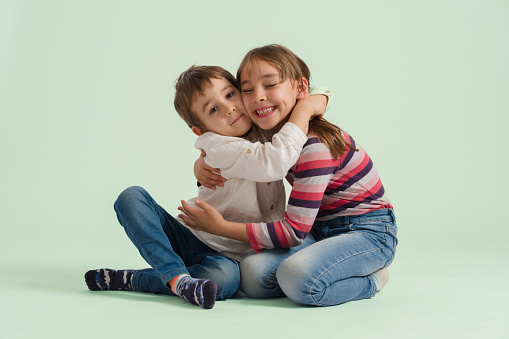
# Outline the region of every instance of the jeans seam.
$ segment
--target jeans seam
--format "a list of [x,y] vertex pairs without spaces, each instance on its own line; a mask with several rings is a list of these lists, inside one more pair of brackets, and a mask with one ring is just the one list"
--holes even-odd
[[274,270],[268,277],[267,282],[267,286],[270,288],[274,289],[274,288],[279,286],[273,282],[277,279],[276,276],[277,270]]
[[324,274],[328,272],[331,268],[341,263],[346,260],[356,256],[362,254],[373,252],[381,250],[384,247],[382,246],[378,248],[377,248],[367,251],[360,252],[343,259],[343,260],[337,262],[333,265],[332,265],[321,273],[317,278],[308,291],[309,294],[315,303],[315,304],[319,304],[311,292],[313,288]]

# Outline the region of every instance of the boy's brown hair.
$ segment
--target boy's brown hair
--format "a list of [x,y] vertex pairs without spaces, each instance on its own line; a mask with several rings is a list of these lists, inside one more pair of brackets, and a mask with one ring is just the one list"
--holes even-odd
[[[248,52],[242,61],[237,72],[237,80],[241,84],[241,73],[244,68],[249,66],[250,62],[257,59],[262,60],[272,65],[277,69],[282,83],[288,78],[293,83],[297,82],[302,86],[302,78],[305,78],[309,85],[311,76],[310,71],[306,63],[294,53],[284,46],[276,44],[272,44],[252,49]],[[337,158],[346,152],[350,149],[357,151],[354,147],[349,144],[342,135],[339,127],[329,122],[322,118],[318,119],[314,118],[309,123],[310,132],[318,136],[321,140],[329,149],[332,155]]]
[[234,76],[229,72],[223,68],[218,66],[199,66],[193,65],[181,74],[177,80],[175,86],[175,91],[174,106],[177,112],[183,120],[187,123],[189,127],[195,126],[201,129],[206,130],[205,126],[197,116],[191,109],[191,105],[198,95],[204,95],[204,86],[213,84],[211,82],[211,78],[223,78],[230,82],[234,87],[238,89],[238,85]]

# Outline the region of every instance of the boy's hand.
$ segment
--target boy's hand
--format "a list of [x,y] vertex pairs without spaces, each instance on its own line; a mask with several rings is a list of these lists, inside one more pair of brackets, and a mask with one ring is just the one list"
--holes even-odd
[[324,95],[307,95],[298,100],[294,108],[288,121],[296,125],[307,135],[309,130],[309,121],[315,118],[321,118],[326,110],[328,98]]
[[302,98],[298,101],[294,109],[298,109],[300,113],[309,115],[309,120],[312,120],[314,118],[322,118],[325,111],[327,107],[328,97],[322,94],[318,94],[314,95],[309,95]]
[[208,188],[216,189],[216,186],[223,186],[223,182],[227,180],[223,178],[223,177],[215,173],[220,173],[220,169],[216,169],[209,166],[205,163],[204,158],[206,154],[202,149],[200,156],[195,162],[194,167],[194,173],[196,178],[200,184]]

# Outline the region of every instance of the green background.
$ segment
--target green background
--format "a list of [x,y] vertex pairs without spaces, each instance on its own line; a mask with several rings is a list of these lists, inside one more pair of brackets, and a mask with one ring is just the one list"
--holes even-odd
[[[391,338],[509,338],[508,247],[507,193],[509,189],[506,128],[509,110],[509,1],[188,1],[0,1],[0,6],[0,231],[0,337],[8,338],[155,337],[170,337],[184,333],[193,337],[364,338],[375,336]],[[127,186],[142,185],[171,213],[176,213],[179,201],[196,195],[192,164],[198,153],[193,146],[195,138],[173,109],[173,85],[179,74],[192,64],[224,66],[233,73],[248,49],[270,43],[283,43],[304,59],[312,71],[312,84],[330,87],[336,93],[326,117],[352,134],[372,156],[397,213],[400,243],[388,286],[373,299],[325,308],[301,307],[284,298],[269,300],[251,300],[241,296],[218,304],[210,312],[187,304],[177,298],[137,293],[88,291],[82,277],[86,270],[100,267],[139,268],[147,267],[116,221],[112,203]]]

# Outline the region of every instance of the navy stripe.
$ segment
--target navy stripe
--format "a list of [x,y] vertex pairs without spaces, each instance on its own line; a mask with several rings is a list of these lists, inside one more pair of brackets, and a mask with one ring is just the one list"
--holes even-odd
[[344,191],[351,186],[359,181],[371,171],[373,167],[373,162],[372,164],[371,158],[368,163],[365,168],[364,168],[359,172],[355,175],[347,180],[342,184],[336,188],[332,190],[328,191],[334,193],[341,191]]
[[280,248],[282,247],[276,232],[275,230],[274,223],[267,223],[267,230],[268,232],[274,248]]
[[317,216],[317,218],[324,217],[322,216],[327,216],[339,213],[349,208],[353,208],[358,206],[362,204],[368,204],[375,200],[376,200],[382,197],[385,193],[384,187],[382,186],[377,192],[367,197],[361,201],[359,202],[355,201],[351,201],[345,204],[333,209],[320,211]]
[[299,199],[290,197],[288,201],[288,205],[313,209],[318,209],[321,205],[321,200],[311,200]]
[[[340,170],[344,168],[350,161],[354,155],[356,151],[350,149],[345,157],[339,167]],[[349,136],[350,139],[350,143],[353,148],[357,148],[355,142],[351,136]]]
[[295,175],[296,178],[304,178],[322,175],[328,175],[334,173],[334,170],[338,168],[336,166],[332,166],[330,167],[326,167],[314,168],[306,170],[298,171]]
[[295,234],[298,239],[303,239],[307,236],[308,232],[299,231],[299,230],[292,228]]
[[368,197],[363,200],[363,201],[370,202],[377,199],[382,198],[385,193],[385,190],[382,184],[380,188],[376,193],[375,193]]
[[337,214],[346,210],[351,207],[355,207],[362,203],[360,202],[350,202],[334,209],[321,211],[318,213],[317,218],[322,218],[320,217],[327,216]]
[[315,144],[318,143],[322,143],[322,142],[319,138],[315,137],[311,137],[313,138],[309,138],[307,142],[304,144],[303,149],[309,145]]

